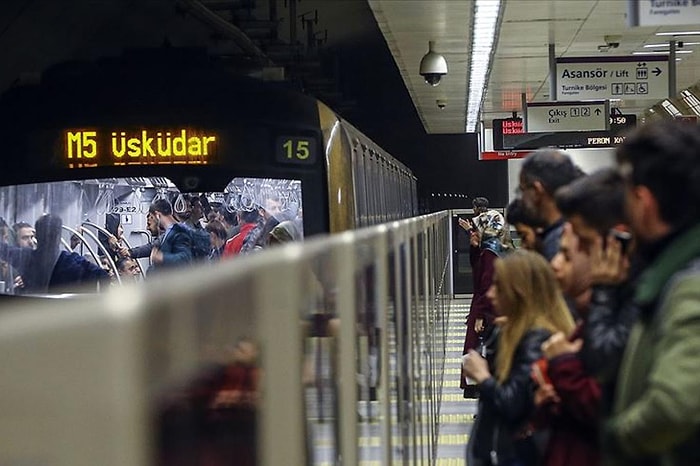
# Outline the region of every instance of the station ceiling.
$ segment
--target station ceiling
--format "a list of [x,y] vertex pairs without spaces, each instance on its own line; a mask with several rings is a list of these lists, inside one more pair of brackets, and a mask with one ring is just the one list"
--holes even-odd
[[[200,4],[219,16],[229,7],[251,4],[262,10],[270,2],[262,0],[2,0],[0,10],[0,91],[19,81],[30,79],[52,64],[65,60],[88,59],[106,55],[118,55],[127,47],[161,46],[166,39],[174,45],[206,47],[211,53],[226,56],[246,55],[245,47],[193,13],[193,5]],[[299,3],[299,15],[319,10],[317,32],[328,30],[326,46],[351,47],[361,41],[370,42],[378,47],[388,47],[403,82],[418,116],[426,132],[434,134],[457,134],[464,133],[468,86],[473,0],[304,0]],[[626,0],[503,0],[503,16],[481,114],[488,124],[494,118],[502,118],[521,111],[523,92],[528,101],[549,101],[549,44],[554,43],[557,57],[597,57],[632,56],[632,52],[649,51],[644,45],[662,43],[669,38],[656,36],[657,32],[676,30],[671,27],[626,27]],[[700,46],[695,46],[700,36],[685,38],[684,54],[678,54],[677,87],[679,91],[696,83],[700,74]],[[435,49],[447,58],[449,73],[438,87],[427,86],[417,70],[430,40],[435,41]],[[659,100],[636,97],[614,103],[625,113],[640,114]],[[362,92],[376,92],[376,83],[355,86],[353,98],[362,104]],[[618,36],[619,47],[601,53],[598,46],[605,45],[605,36]],[[278,1],[282,15],[288,15],[289,2]],[[438,108],[437,100],[445,102],[445,109]],[[363,121],[352,120],[358,127],[363,128]],[[341,70],[348,76],[358,70]],[[359,82],[368,78],[353,76]]]
[[[529,101],[549,101],[549,43],[555,44],[555,57],[600,57],[633,56],[633,52],[647,52],[661,49],[643,47],[647,45],[668,42],[669,37],[657,36],[657,32],[687,30],[692,28],[677,26],[628,28],[626,18],[627,4],[626,0],[503,0],[504,12],[481,115],[487,124],[493,119],[511,116],[512,112],[521,112],[523,92]],[[373,12],[425,128],[428,133],[464,133],[466,97],[468,85],[473,1],[437,0],[368,0]],[[700,77],[700,46],[692,41],[700,41],[700,36],[680,38],[685,41],[684,53],[678,55],[676,84],[678,92],[696,83]],[[427,51],[429,41],[435,41],[435,50],[447,58],[449,73],[438,87],[432,87],[425,84],[418,71],[421,58]],[[628,96],[613,104],[624,113],[642,114],[644,110],[659,102],[658,98],[646,99],[639,96]],[[605,50],[605,36],[614,36],[618,47]],[[437,99],[447,100],[447,107],[441,111],[436,104]]]

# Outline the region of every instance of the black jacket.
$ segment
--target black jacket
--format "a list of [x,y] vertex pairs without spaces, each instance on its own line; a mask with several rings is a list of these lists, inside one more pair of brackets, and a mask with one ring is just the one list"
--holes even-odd
[[[505,382],[500,385],[493,376],[480,384],[480,398],[478,416],[469,440],[468,455],[487,464],[493,464],[493,456],[497,456],[498,462],[502,464],[515,458],[520,459],[524,465],[536,464],[538,458],[532,437],[520,438],[534,409],[534,384],[530,376],[532,363],[542,357],[541,345],[552,333],[543,329],[533,329],[525,334],[515,351],[511,371]],[[497,338],[491,338],[487,343],[487,358],[491,372],[495,374],[495,345]]]
[[602,383],[609,383],[615,381],[625,347],[632,327],[639,315],[639,307],[633,300],[634,285],[629,283],[621,286],[613,286],[597,285],[593,287],[591,301],[584,327],[582,357],[587,370],[590,374],[595,375]]
[[189,228],[179,223],[174,223],[169,231],[160,236],[160,250],[163,255],[163,261],[160,265],[152,264],[149,270],[149,274],[154,270],[159,270],[191,263],[193,259],[192,250],[192,237]]

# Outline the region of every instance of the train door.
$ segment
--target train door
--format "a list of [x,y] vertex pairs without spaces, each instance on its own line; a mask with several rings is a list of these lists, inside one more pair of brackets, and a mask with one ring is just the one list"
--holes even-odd
[[458,221],[459,217],[470,218],[473,216],[473,209],[460,209],[458,210],[452,210],[452,216],[453,276],[453,288],[455,297],[466,297],[467,294],[473,293],[473,281],[472,270],[469,258],[470,247],[469,240],[469,234],[459,226]]

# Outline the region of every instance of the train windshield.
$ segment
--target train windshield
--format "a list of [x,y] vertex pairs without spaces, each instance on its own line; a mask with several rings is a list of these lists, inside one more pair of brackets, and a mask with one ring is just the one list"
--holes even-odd
[[52,296],[96,292],[125,283],[146,280],[153,274],[179,267],[232,259],[279,244],[303,239],[302,183],[298,180],[251,178],[234,178],[222,192],[183,193],[169,179],[162,177],[134,177],[52,182],[0,187],[0,295],[37,295]]

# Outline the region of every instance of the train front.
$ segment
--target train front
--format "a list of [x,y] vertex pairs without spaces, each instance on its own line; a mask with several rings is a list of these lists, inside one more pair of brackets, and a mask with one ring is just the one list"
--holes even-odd
[[233,77],[225,67],[197,53],[174,56],[129,56],[86,63],[65,63],[46,70],[40,83],[13,87],[0,98],[0,134],[3,150],[0,160],[0,293],[4,296],[54,296],[97,291],[123,283],[143,280],[147,275],[179,265],[234,258],[284,242],[328,231],[327,185],[316,101],[277,85]]

